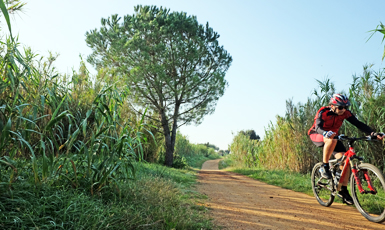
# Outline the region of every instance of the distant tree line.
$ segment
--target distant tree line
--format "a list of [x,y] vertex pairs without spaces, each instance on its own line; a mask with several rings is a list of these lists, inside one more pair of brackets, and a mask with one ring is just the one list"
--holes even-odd
[[255,131],[250,129],[251,130],[247,130],[243,131],[245,130],[240,131],[241,134],[248,136],[250,140],[260,140],[260,136],[256,134],[256,132]]

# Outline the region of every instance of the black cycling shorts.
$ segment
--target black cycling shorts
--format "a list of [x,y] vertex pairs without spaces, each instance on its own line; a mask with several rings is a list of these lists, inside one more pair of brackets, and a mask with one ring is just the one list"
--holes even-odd
[[[312,133],[311,135],[310,133],[310,138],[315,145],[319,147],[323,147],[324,146],[323,137],[321,134],[316,133]],[[345,153],[347,151],[343,143],[339,140],[338,140],[335,148],[333,152],[333,156],[334,155],[337,153]]]

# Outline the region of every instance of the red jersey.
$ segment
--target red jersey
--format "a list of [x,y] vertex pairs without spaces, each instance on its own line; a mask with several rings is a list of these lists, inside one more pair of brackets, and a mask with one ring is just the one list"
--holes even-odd
[[372,133],[374,131],[370,127],[360,121],[352,114],[350,110],[346,110],[341,116],[337,114],[332,111],[330,106],[320,107],[315,117],[313,126],[309,129],[308,134],[315,133],[323,134],[326,131],[332,131],[338,134],[338,132],[343,123],[345,119],[362,131],[368,134]]

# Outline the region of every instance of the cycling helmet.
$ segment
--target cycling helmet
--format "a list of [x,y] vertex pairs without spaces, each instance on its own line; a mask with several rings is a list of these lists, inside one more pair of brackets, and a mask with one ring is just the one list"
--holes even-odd
[[339,106],[349,106],[351,105],[349,100],[345,95],[339,94],[333,94],[333,95],[330,100],[329,104],[331,104]]

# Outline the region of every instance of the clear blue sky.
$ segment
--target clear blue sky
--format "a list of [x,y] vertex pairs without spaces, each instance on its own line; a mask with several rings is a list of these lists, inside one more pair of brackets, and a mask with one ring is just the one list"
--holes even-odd
[[[28,0],[24,12],[12,18],[13,34],[19,34],[19,42],[26,46],[30,46],[37,53],[46,56],[49,51],[60,54],[55,66],[62,73],[70,73],[72,68],[77,69],[80,61],[79,54],[85,57],[91,53],[85,42],[85,33],[91,29],[100,28],[100,19],[117,13],[121,16],[132,14],[134,6],[139,4],[163,6],[175,11],[183,11],[190,15],[195,15],[201,24],[208,22],[213,29],[220,34],[220,43],[232,56],[234,60],[226,76],[229,85],[223,97],[219,99],[215,113],[205,117],[203,123],[198,126],[186,126],[179,129],[193,143],[212,143],[225,150],[239,130],[253,129],[263,138],[265,129],[271,122],[275,123],[276,115],[284,116],[286,100],[291,99],[296,103],[306,101],[317,84],[316,79],[322,80],[328,77],[334,82],[338,91],[347,89],[354,74],[360,75],[363,65],[371,63],[376,71],[384,66],[381,60],[384,44],[381,44],[382,37],[378,33],[366,43],[369,36],[368,31],[374,29],[381,21],[385,23],[385,1],[358,1],[354,0],[334,1],[328,0],[324,1],[250,0],[236,1],[202,0],[189,1],[179,0],[161,0],[143,1],[111,0],[107,1],[93,0],[49,0]],[[96,73],[90,65],[90,71]]]

